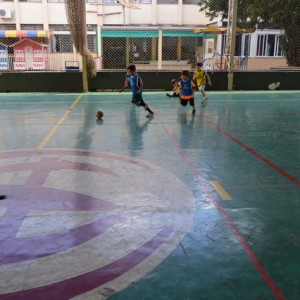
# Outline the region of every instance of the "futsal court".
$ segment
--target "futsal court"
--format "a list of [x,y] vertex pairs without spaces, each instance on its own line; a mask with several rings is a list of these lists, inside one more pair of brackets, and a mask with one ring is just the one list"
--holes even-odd
[[[277,299],[300,300],[300,91],[224,92],[208,92],[209,99],[207,105],[201,106],[199,92],[196,97],[196,113],[193,117],[191,107],[181,107],[178,98],[167,98],[164,92],[144,92],[144,99],[155,113],[154,118],[146,118],[146,111],[131,103],[131,93],[27,94],[0,93],[1,150],[0,157],[0,193],[5,199],[0,200],[0,300],[61,300],[65,299],[88,300],[262,300]],[[100,109],[104,114],[103,120],[96,120],[95,114]]]

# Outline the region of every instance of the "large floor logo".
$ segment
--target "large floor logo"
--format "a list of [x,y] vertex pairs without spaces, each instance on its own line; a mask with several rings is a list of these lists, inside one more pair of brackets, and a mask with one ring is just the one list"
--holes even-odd
[[101,299],[139,279],[156,267],[178,244],[192,225],[194,206],[194,198],[185,185],[172,174],[157,166],[143,161],[124,156],[86,151],[58,150],[0,152],[0,191],[8,197],[0,201],[0,275],[0,299],[26,300],[43,299]]

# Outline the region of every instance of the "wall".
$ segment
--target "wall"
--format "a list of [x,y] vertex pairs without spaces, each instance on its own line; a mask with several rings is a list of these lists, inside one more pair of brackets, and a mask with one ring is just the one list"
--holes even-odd
[[[87,23],[93,24],[120,25],[124,25],[124,20],[126,25],[158,25],[166,24],[199,26],[219,20],[217,18],[212,21],[202,12],[199,12],[199,6],[196,4],[186,5],[170,4],[134,4],[135,8],[124,8],[120,3],[115,4],[105,4],[100,6],[88,4],[86,5],[87,17]],[[13,24],[17,23],[24,24],[67,24],[67,19],[65,11],[65,3],[50,3],[46,2],[47,11],[45,11],[45,7],[43,2],[16,2],[2,2],[0,0],[0,8],[5,9],[9,8],[14,12],[12,19],[0,19],[0,23]],[[98,9],[103,15],[97,15]],[[126,14],[124,18],[123,11]]]
[[[17,73],[0,73],[0,92],[78,92],[82,91],[82,72],[19,72]],[[281,82],[280,90],[300,90],[299,81],[300,83],[300,72],[268,71],[270,72],[235,72],[234,77],[234,90],[267,90],[270,83],[277,82]],[[91,92],[96,91],[116,91],[123,87],[126,73],[124,69],[124,72],[99,72],[95,78],[89,80],[89,89]],[[141,70],[140,74],[144,82],[144,87],[145,91],[150,90],[170,90],[170,80],[180,76],[180,71],[176,72],[157,72],[153,71],[143,72]],[[207,86],[207,90],[220,91],[227,90],[227,72],[214,72],[211,76],[213,87]]]
[[268,70],[268,69],[284,67],[288,68],[288,66],[287,62],[285,58],[279,58],[281,57],[276,58],[272,57],[259,57],[253,58],[249,57],[248,60],[247,70]]
[[53,72],[18,72],[12,73],[0,73],[0,92],[82,92],[82,82],[81,73]]

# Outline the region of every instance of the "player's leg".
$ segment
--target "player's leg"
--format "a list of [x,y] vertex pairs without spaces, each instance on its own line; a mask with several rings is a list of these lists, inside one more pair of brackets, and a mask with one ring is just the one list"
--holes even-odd
[[199,88],[200,91],[202,95],[202,99],[201,103],[204,104],[205,104],[205,103],[208,99],[208,98],[205,92],[205,85],[201,85]]
[[144,101],[141,95],[140,100],[140,105],[138,105],[144,107],[145,111],[148,111],[148,114],[145,116],[150,118],[153,117],[154,117],[154,113]]
[[186,99],[184,99],[180,98],[180,103],[182,106],[186,106],[188,102]]
[[194,101],[194,98],[190,98],[189,101],[189,103],[192,108],[192,114],[194,115],[196,113]]
[[137,100],[137,95],[133,95],[132,98],[132,102],[133,104],[137,104],[138,98]]

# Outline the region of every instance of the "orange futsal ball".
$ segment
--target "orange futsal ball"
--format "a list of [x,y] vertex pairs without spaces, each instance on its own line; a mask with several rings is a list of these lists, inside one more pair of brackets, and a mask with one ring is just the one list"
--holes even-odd
[[103,115],[104,115],[102,111],[97,111],[96,114],[96,118],[98,119],[102,119]]

